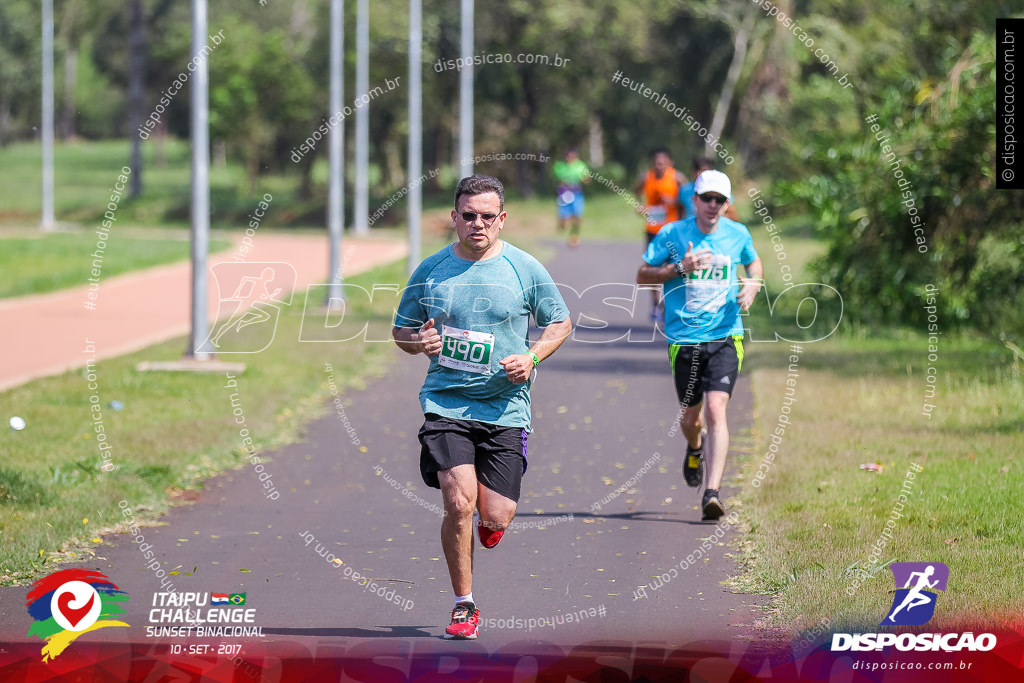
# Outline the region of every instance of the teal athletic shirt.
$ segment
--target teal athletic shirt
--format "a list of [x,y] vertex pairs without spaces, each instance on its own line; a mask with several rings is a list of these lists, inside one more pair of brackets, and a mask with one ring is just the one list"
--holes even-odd
[[697,227],[695,215],[663,226],[648,248],[643,258],[648,265],[658,266],[683,260],[691,241],[695,252],[710,247],[712,254],[712,268],[692,273],[684,279],[677,276],[664,284],[665,314],[665,330],[669,344],[689,344],[716,340],[735,335],[742,335],[744,330],[737,299],[738,289],[738,266],[752,263],[757,257],[749,231],[744,225],[724,217],[719,217],[716,229],[707,236]]
[[[450,348],[461,368],[442,366],[439,357],[432,357],[419,395],[423,412],[447,417],[529,429],[531,420],[529,382],[518,385],[511,383],[499,361],[510,355],[529,352],[528,329],[531,314],[539,327],[566,320],[569,314],[567,306],[547,271],[534,257],[503,241],[502,250],[497,256],[481,261],[469,261],[456,256],[452,244],[424,260],[412,275],[401,297],[394,323],[396,327],[418,328],[432,317],[439,335],[446,328],[458,330],[443,340],[443,352]],[[485,349],[479,345],[459,347],[459,341],[467,337],[463,331],[493,336],[493,348]]]

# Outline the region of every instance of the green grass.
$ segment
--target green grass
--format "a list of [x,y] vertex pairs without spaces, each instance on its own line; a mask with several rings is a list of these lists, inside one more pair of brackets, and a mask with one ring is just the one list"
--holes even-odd
[[[102,218],[122,168],[130,162],[130,147],[127,139],[57,144],[55,148],[55,212],[58,223],[94,227]],[[323,225],[323,193],[319,195],[320,212],[315,210],[316,203],[297,201],[296,194],[298,175],[268,174],[259,180],[258,188],[250,193],[243,169],[236,163],[221,165],[213,163],[210,168],[210,193],[211,225],[216,228],[246,227],[248,214],[253,211],[263,193],[270,192],[275,199],[262,227]],[[171,227],[188,228],[191,202],[190,177],[190,153],[187,141],[172,138],[166,141],[162,163],[158,163],[156,143],[151,140],[143,144],[142,193],[136,198],[121,197],[116,212],[117,226]],[[40,146],[36,143],[16,143],[0,149],[0,224],[34,228],[39,222],[41,203],[41,173]]]
[[[226,468],[249,466],[242,453],[229,395],[237,390],[248,426],[261,450],[297,440],[302,425],[323,411],[323,401],[329,394],[324,362],[331,361],[340,391],[360,385],[381,371],[394,348],[391,343],[300,344],[299,333],[304,303],[301,297],[283,314],[272,345],[261,353],[238,357],[248,365],[233,391],[225,390],[225,374],[138,372],[134,367],[142,360],[173,360],[179,358],[186,342],[179,338],[124,357],[99,362],[95,367],[104,426],[116,468],[110,473],[99,472],[100,458],[90,412],[90,393],[82,370],[37,381],[0,393],[0,415],[21,415],[28,423],[23,431],[4,430],[0,436],[0,583],[24,582],[49,570],[60,561],[91,554],[97,536],[114,529],[120,520],[118,501],[125,499],[153,520],[188,489]],[[371,325],[371,334],[390,329],[391,302],[380,299],[372,303],[354,298],[347,314]],[[348,279],[353,284],[406,281],[404,261]],[[108,406],[113,400],[124,403],[121,411]]]
[[[20,230],[17,236],[0,236],[0,270],[5,276],[0,285],[0,298],[42,293],[86,284],[87,279],[92,277],[93,255],[97,248],[97,235],[92,232],[29,234]],[[189,242],[185,234],[175,239],[163,238],[158,235],[122,234],[114,230],[105,242],[102,265],[102,277],[106,279],[120,274],[189,258]],[[210,244],[211,253],[223,250],[231,246],[227,240],[215,239]]]
[[[127,140],[57,144],[54,151],[55,214],[59,223],[97,224],[106,208],[121,170],[129,162],[130,148]],[[180,207],[187,207],[189,198],[189,150],[185,141],[167,140],[165,165],[156,165],[154,144],[143,145],[143,195],[137,199],[120,198],[117,214],[118,225],[174,225],[187,228],[187,211],[181,214]],[[0,222],[10,225],[31,226],[38,224],[41,204],[41,165],[40,146],[36,143],[17,143],[0,148],[0,204],[4,207]],[[213,167],[211,171],[211,201],[224,200],[236,192],[232,189],[242,180],[237,169]],[[173,219],[167,212],[172,208],[180,214]]]
[[[748,344],[745,365],[755,392],[754,448],[738,454],[742,469],[734,483],[743,486],[739,501],[748,525],[740,545],[744,571],[733,583],[743,589],[773,596],[767,627],[790,634],[830,618],[832,630],[874,630],[889,609],[894,588],[888,561],[939,561],[950,566],[950,582],[927,629],[938,630],[1005,623],[1019,618],[1016,606],[1024,503],[1019,495],[1024,469],[1015,456],[1024,450],[1024,373],[1008,350],[977,335],[948,332],[941,335],[935,366],[938,378],[935,399],[925,400],[928,337],[907,329],[867,330],[840,326],[838,333],[820,342],[803,344],[789,425],[761,487],[753,486],[781,412],[791,352],[787,343]],[[798,220],[783,221],[785,250],[799,282],[808,279],[802,267],[819,251]],[[872,566],[867,559],[893,511],[910,463],[923,465],[887,546]],[[772,255],[763,230],[754,236],[772,286]],[[769,325],[762,300],[751,316],[751,326]],[[886,468],[879,474],[859,469],[860,464],[878,462]],[[855,587],[851,582],[861,568],[871,576]],[[921,413],[925,402],[935,405],[930,419]]]
[[[1024,374],[1013,366],[1010,354],[972,336],[944,336],[937,366],[939,381],[935,399],[925,401],[926,340],[920,337],[858,339],[845,336],[805,346],[799,362],[795,404],[776,459],[760,489],[752,486],[781,410],[789,345],[750,352],[757,409],[757,451],[745,464],[742,475],[747,516],[759,528],[750,538],[752,589],[776,594],[779,623],[810,627],[825,617],[853,629],[877,624],[888,608],[893,585],[891,573],[884,569],[858,587],[852,586],[853,568],[873,569],[888,561],[939,561],[951,566],[950,582],[931,628],[961,624],[970,618],[992,624],[1014,615],[1020,550],[1024,537],[1019,520],[1024,513],[1024,504],[1019,495],[1024,469],[1014,456],[1024,450]],[[869,566],[867,558],[885,526],[912,462],[923,465],[892,537],[877,563]],[[878,462],[886,468],[878,474],[858,469],[861,464]],[[937,406],[930,419],[921,413],[924,402]]]

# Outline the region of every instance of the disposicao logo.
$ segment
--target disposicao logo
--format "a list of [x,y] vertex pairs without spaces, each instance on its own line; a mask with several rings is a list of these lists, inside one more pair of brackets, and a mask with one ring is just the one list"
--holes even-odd
[[56,658],[81,634],[107,627],[129,627],[127,623],[109,618],[124,612],[123,603],[130,599],[126,592],[122,591],[101,572],[81,569],[67,569],[55,572],[33,583],[26,600],[27,612],[34,620],[26,636],[34,635],[45,641],[42,651],[43,661]]
[[[897,588],[890,609],[880,625],[887,626],[917,626],[925,624],[933,617],[938,594],[934,590],[945,591],[949,575],[949,569],[945,564],[937,562],[907,562],[890,564]],[[976,636],[970,631],[962,633],[833,633],[831,651],[881,651],[893,645],[899,651],[990,651],[996,646],[996,635],[989,633],[983,633]]]
[[943,563],[904,562],[890,565],[897,588],[890,611],[879,625],[900,625],[911,626],[922,625],[928,622],[934,614],[938,594],[929,589],[945,591],[949,574],[949,568]]

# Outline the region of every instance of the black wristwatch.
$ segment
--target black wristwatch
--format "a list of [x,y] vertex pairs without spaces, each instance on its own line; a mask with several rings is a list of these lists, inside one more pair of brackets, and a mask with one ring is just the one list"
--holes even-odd
[[686,273],[681,261],[674,263],[674,267],[677,273],[680,278],[685,278]]

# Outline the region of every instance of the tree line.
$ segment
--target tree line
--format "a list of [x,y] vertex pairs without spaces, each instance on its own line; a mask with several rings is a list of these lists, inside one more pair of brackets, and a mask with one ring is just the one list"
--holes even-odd
[[[559,158],[568,146],[578,147],[590,166],[622,184],[644,166],[650,149],[667,145],[685,172],[691,156],[713,152],[711,138],[735,159],[724,169],[737,178],[758,179],[774,216],[804,213],[829,250],[815,266],[818,277],[843,293],[847,317],[869,324],[925,323],[921,295],[928,283],[941,288],[940,313],[950,326],[966,325],[1019,342],[1024,318],[1016,305],[1024,291],[1021,194],[994,190],[994,19],[1015,13],[1007,2],[953,3],[936,0],[890,2],[751,0],[545,2],[477,0],[475,28],[475,154],[510,157],[491,166],[522,196],[550,190],[550,166],[525,160],[529,155]],[[294,174],[301,197],[317,196],[312,167],[327,151],[323,144],[294,162],[289,154],[328,120],[329,3],[300,0],[210,6],[209,31],[224,38],[210,54],[210,125],[215,154],[243,165],[251,187],[265,173]],[[189,3],[166,0],[65,0],[56,4],[58,136],[67,139],[134,138],[164,98],[163,112],[138,143],[160,146],[168,136],[188,137],[189,88],[173,85],[191,59]],[[423,7],[424,167],[440,171],[425,184],[425,192],[448,193],[457,171],[459,4],[444,0]],[[39,2],[0,4],[0,145],[39,134]],[[384,197],[405,185],[406,92],[401,87],[370,102],[374,189]],[[408,9],[405,0],[377,0],[370,4],[370,88],[407,74]],[[354,101],[355,2],[346,6],[346,104]],[[658,102],[618,85],[616,72],[660,94]],[[133,182],[146,182],[140,158],[132,158]],[[684,109],[703,137],[672,112]]]

